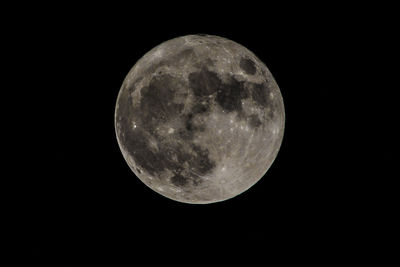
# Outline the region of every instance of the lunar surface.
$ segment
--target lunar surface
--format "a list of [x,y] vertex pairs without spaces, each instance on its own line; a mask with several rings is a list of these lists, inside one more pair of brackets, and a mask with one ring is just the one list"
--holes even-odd
[[242,45],[222,37],[207,35],[188,35],[167,41],[154,48],[142,57],[129,72],[123,83],[118,96],[115,112],[115,127],[118,143],[124,158],[136,176],[146,185],[163,196],[180,202],[205,204],[222,201],[234,197],[248,189],[263,177],[277,156],[283,137],[285,117],[283,100],[279,88],[267,67],[251,52]]

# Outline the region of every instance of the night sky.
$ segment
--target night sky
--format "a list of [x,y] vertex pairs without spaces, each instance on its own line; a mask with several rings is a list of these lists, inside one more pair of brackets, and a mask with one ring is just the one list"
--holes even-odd
[[[344,150],[342,140],[353,137],[345,134],[341,99],[346,92],[339,90],[346,81],[345,71],[348,66],[341,55],[351,33],[342,31],[347,27],[338,20],[338,14],[322,7],[319,12],[298,12],[297,8],[275,10],[251,6],[176,9],[165,4],[152,13],[144,7],[54,7],[36,14],[28,12],[24,25],[13,33],[21,39],[17,47],[24,56],[22,71],[30,70],[18,84],[24,87],[23,103],[31,109],[24,113],[25,127],[30,145],[27,157],[31,158],[30,164],[17,168],[21,173],[17,178],[20,190],[18,226],[24,234],[20,242],[27,251],[22,255],[34,266],[134,266],[137,259],[146,256],[170,260],[191,254],[194,259],[203,258],[221,248],[254,249],[260,255],[293,253],[302,249],[323,254],[329,241],[340,239],[346,224],[344,217],[354,214],[353,204],[349,204],[349,193],[353,185],[347,178],[351,175],[343,170],[349,162],[343,159],[351,156]],[[203,205],[184,204],[165,198],[145,186],[132,172],[123,158],[117,143],[114,127],[114,109],[120,87],[126,75],[139,58],[161,42],[183,35],[199,33],[222,36],[243,45],[258,56],[268,67],[279,86],[284,100],[286,115],[285,132],[280,152],[265,177],[247,191],[232,199],[219,203]],[[230,259],[244,255],[231,254]]]

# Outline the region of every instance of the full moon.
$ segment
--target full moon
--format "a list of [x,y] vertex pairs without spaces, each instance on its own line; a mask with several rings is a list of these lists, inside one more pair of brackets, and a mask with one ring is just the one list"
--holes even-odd
[[214,203],[232,198],[246,191],[264,176],[276,157],[283,139],[285,116],[283,100],[277,83],[264,63],[245,47],[229,39],[210,35],[189,35],[169,40],[152,49],[141,58],[128,73],[119,92],[115,110],[115,127],[117,140],[123,156],[132,171],[147,186],[163,196],[179,202],[198,204]]

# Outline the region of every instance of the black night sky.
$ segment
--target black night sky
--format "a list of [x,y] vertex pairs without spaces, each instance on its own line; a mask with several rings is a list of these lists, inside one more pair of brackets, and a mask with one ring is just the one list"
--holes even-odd
[[[354,48],[345,45],[352,35],[341,22],[348,15],[329,12],[323,7],[317,12],[297,12],[297,8],[277,10],[252,6],[200,8],[192,7],[178,9],[165,4],[157,7],[157,12],[150,12],[144,7],[121,6],[112,8],[105,5],[93,7],[54,7],[36,14],[30,13],[14,33],[19,40],[17,48],[24,57],[22,71],[31,70],[18,83],[27,89],[22,101],[30,110],[24,113],[26,129],[29,129],[29,165],[20,168],[29,171],[18,179],[20,191],[18,221],[23,237],[20,242],[27,251],[22,255],[34,266],[139,266],[136,261],[142,257],[168,259],[185,255],[193,255],[193,260],[206,258],[222,248],[249,249],[260,255],[284,255],[287,250],[295,257],[301,257],[303,250],[319,254],[327,253],[326,245],[341,238],[347,223],[343,218],[357,213],[349,193],[355,185],[348,181],[349,173],[342,174],[351,155],[343,149],[344,136],[345,121],[340,119],[345,103],[340,103],[343,92],[337,92],[346,81],[346,71],[350,63],[342,61],[341,51]],[[155,46],[174,37],[199,33],[218,35],[236,41],[255,53],[268,67],[278,83],[284,100],[286,115],[285,133],[280,152],[265,177],[249,190],[231,200],[207,205],[191,205],[172,201],[147,188],[132,172],[124,160],[117,144],[114,127],[114,110],[118,92],[125,76],[138,59]],[[245,257],[231,252],[230,259]]]

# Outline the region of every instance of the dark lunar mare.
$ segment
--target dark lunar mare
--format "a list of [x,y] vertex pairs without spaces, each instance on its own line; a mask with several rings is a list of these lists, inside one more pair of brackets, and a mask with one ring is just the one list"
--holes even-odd
[[[207,101],[209,95],[215,94],[215,101],[226,113],[236,112],[239,118],[247,118],[249,121],[250,127],[257,128],[263,124],[256,114],[247,114],[243,111],[242,100],[251,97],[258,107],[265,108],[271,104],[269,97],[270,90],[266,82],[262,83],[245,82],[237,80],[234,76],[226,76],[224,79],[228,81],[223,82],[216,72],[208,70],[205,66],[199,70],[189,74],[189,87],[193,90],[195,97],[195,102],[200,103],[206,99]],[[246,72],[255,74],[255,63],[249,59],[243,58],[241,61],[241,66]],[[196,108],[188,119],[189,124],[192,116],[196,114]]]
[[[152,176],[159,177],[162,172],[168,170],[172,172],[171,182],[175,185],[183,188],[188,184],[199,185],[201,182],[201,177],[211,172],[216,165],[209,157],[208,150],[192,143],[194,132],[205,130],[201,126],[195,125],[192,121],[196,115],[209,112],[210,103],[202,104],[198,102],[194,105],[189,113],[182,114],[184,103],[174,103],[173,101],[176,94],[182,87],[182,81],[167,74],[160,74],[153,77],[150,81],[149,85],[141,89],[142,96],[139,107],[133,110],[132,100],[128,88],[123,88],[121,97],[119,99],[119,107],[117,119],[121,128],[120,132],[126,134],[119,136],[122,143],[130,153],[136,164],[142,169]],[[184,127],[171,135],[176,135],[175,139],[180,140],[185,140],[189,148],[184,148],[181,143],[168,141],[166,136],[162,136],[157,133],[156,128],[160,125],[166,124],[180,115],[185,119]],[[158,149],[156,149],[148,143],[151,138],[155,139],[157,143]],[[133,128],[133,120],[139,127]],[[184,166],[189,166],[189,169],[185,169]]]
[[241,69],[245,71],[247,74],[252,75],[256,74],[256,67],[254,62],[250,59],[246,58],[242,58],[240,61],[239,65]]
[[149,86],[142,88],[141,92],[142,94],[142,99],[140,103],[141,119],[143,120],[144,124],[151,132],[155,127],[161,123],[165,123],[175,116],[181,113],[184,106],[183,102],[178,104],[172,102],[176,92],[177,87],[181,86],[179,80],[167,74],[163,74],[159,76],[154,76],[151,80]]
[[253,100],[260,106],[264,108],[268,106],[270,104],[269,97],[270,89],[267,85],[266,83],[259,84],[255,83],[251,83],[250,85],[251,89],[251,95]]
[[240,116],[242,113],[242,100],[247,98],[249,94],[248,89],[244,85],[245,83],[237,80],[233,77],[229,77],[228,83],[222,83],[218,91],[216,98],[216,102],[221,106],[223,110],[230,112],[236,111]]

